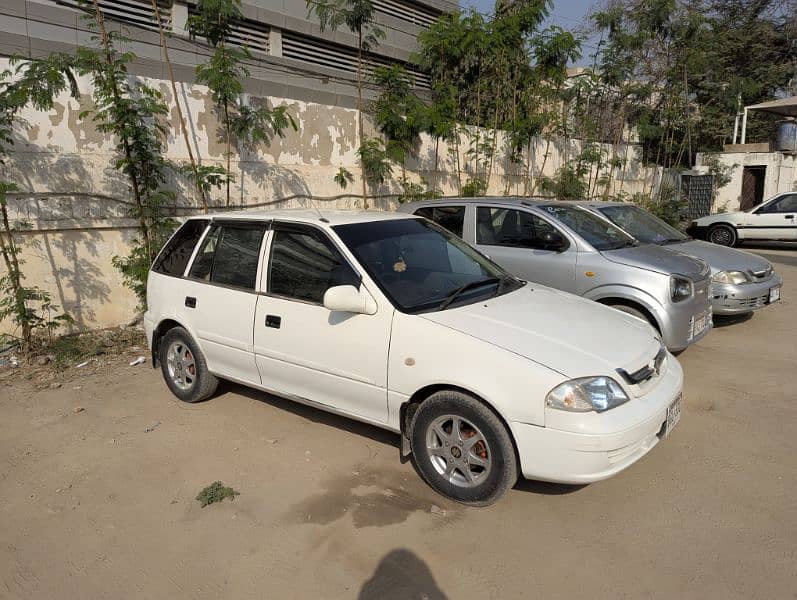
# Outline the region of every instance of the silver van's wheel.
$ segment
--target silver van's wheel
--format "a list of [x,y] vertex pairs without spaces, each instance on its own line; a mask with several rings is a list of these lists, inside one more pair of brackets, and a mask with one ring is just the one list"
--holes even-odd
[[454,390],[441,390],[422,402],[414,414],[408,432],[411,444],[413,461],[418,471],[431,487],[441,494],[458,502],[479,506],[492,504],[514,485],[518,477],[518,467],[514,445],[508,430],[500,418],[486,405],[468,394]]
[[159,359],[165,382],[174,395],[186,402],[193,403],[208,399],[215,391],[218,384],[217,378],[209,372],[204,356],[196,343],[187,331],[181,327],[175,327],[168,331],[159,342]]
[[708,241],[715,244],[731,247],[735,245],[737,241],[737,235],[735,229],[728,225],[716,225],[709,230],[708,235]]

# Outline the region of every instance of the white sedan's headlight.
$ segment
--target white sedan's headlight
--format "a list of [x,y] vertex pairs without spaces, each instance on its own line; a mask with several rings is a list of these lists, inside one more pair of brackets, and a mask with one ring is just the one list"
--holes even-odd
[[552,408],[574,412],[605,411],[625,403],[629,400],[622,388],[614,379],[607,377],[585,377],[571,380],[557,386],[546,396],[546,405]]
[[750,280],[746,273],[739,271],[722,271],[715,274],[712,278],[712,283],[727,284],[739,284],[748,283]]

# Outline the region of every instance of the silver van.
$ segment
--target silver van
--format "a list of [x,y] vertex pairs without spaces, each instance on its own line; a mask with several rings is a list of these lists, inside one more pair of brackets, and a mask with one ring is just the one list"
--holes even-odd
[[642,208],[629,203],[613,202],[589,202],[582,205],[609,220],[642,243],[664,245],[667,249],[702,259],[710,266],[712,275],[711,298],[714,315],[733,315],[749,313],[777,302],[781,298],[782,277],[774,271],[771,263],[764,258],[751,253],[694,239],[682,233]]
[[402,205],[398,210],[425,217],[458,235],[512,273],[525,279],[582,296],[616,308],[648,321],[659,331],[666,346],[672,351],[679,351],[706,335],[712,326],[712,312],[709,295],[711,271],[705,261],[650,244],[641,244],[606,219],[572,203],[507,197],[430,200]]

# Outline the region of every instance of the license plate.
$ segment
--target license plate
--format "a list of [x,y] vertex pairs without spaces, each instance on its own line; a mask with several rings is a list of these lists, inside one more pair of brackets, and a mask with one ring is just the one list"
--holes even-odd
[[679,421],[681,416],[681,401],[682,397],[680,393],[678,396],[668,408],[666,416],[666,423],[664,437],[668,437]]
[[691,339],[692,339],[698,336],[705,330],[708,325],[710,321],[710,316],[706,313],[698,316],[693,317],[693,322]]
[[769,301],[767,302],[772,303],[778,301],[780,298],[780,294],[781,288],[779,287],[774,287],[769,290]]

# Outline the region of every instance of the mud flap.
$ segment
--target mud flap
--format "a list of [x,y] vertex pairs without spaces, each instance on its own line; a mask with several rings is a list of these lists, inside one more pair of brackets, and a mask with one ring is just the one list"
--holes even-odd
[[400,421],[401,425],[400,444],[400,462],[403,464],[409,461],[412,453],[411,442],[409,437],[409,433],[412,429],[412,423],[419,404],[407,402],[402,405],[400,409]]

